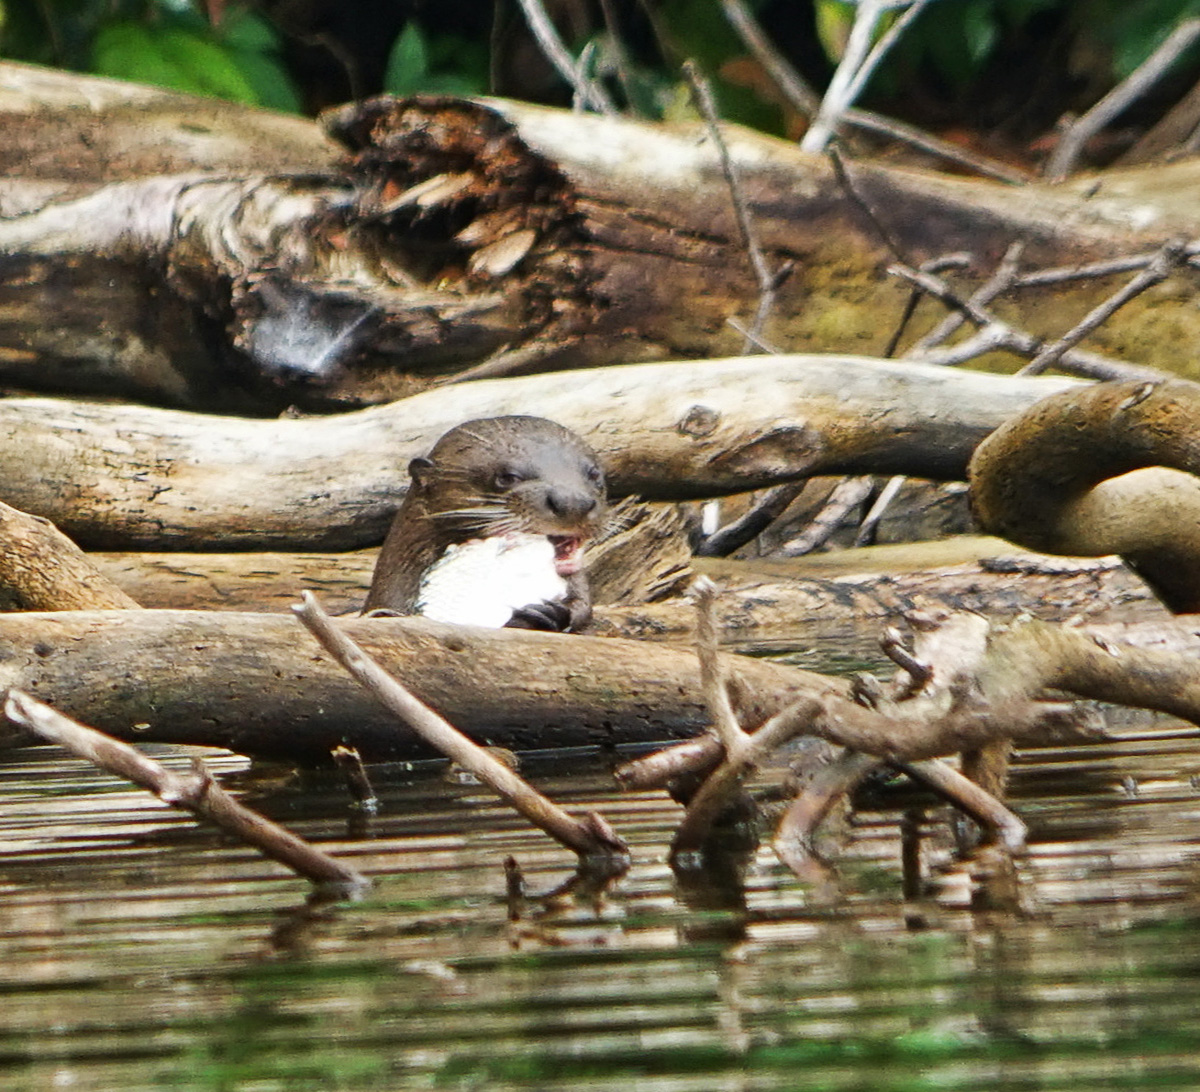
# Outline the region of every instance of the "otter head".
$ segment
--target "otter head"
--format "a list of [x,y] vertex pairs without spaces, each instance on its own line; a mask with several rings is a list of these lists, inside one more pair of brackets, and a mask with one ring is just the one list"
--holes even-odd
[[599,530],[605,514],[604,477],[595,453],[575,433],[549,420],[531,416],[504,416],[465,422],[445,434],[426,457],[413,459],[409,467],[415,501],[442,546],[514,532],[545,535],[555,547],[555,568],[564,577],[580,571],[582,544]]

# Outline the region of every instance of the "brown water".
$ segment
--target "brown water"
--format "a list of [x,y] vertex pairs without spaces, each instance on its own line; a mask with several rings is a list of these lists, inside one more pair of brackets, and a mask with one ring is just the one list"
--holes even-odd
[[[614,795],[602,757],[566,756],[528,766],[530,776],[573,809],[596,805],[634,846],[634,867],[605,895],[561,907],[557,916],[508,922],[502,859],[515,855],[534,890],[547,890],[568,876],[572,858],[472,787],[448,784],[437,767],[376,772],[383,809],[370,821],[354,814],[333,777],[250,782],[247,800],[377,878],[374,890],[358,903],[309,907],[305,882],[50,747],[25,752],[0,768],[0,1089],[327,1090],[331,1089],[760,1090],[1200,1089],[1200,740],[1190,727],[1157,722],[1131,728],[1118,745],[1037,752],[1015,771],[1016,805],[1032,827],[1030,853],[1019,864],[1023,910],[985,913],[962,907],[941,812],[928,812],[924,861],[939,893],[905,905],[901,897],[897,810],[914,802],[910,792],[885,788],[859,817],[839,858],[842,898],[824,902],[760,847],[743,865],[679,879],[666,865],[666,846],[679,810],[660,793]],[[215,763],[227,781],[245,781],[246,761],[230,756]]]

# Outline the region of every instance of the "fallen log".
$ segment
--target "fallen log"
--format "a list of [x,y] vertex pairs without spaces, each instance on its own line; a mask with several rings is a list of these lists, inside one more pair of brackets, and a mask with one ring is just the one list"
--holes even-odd
[[[1129,570],[1113,558],[1079,560],[1031,553],[994,538],[978,537],[899,546],[872,547],[786,560],[693,559],[692,568],[719,581],[723,593],[716,604],[722,641],[742,647],[758,645],[797,646],[835,640],[857,650],[874,649],[879,624],[914,607],[980,611],[1001,622],[1025,613],[1046,620],[1148,620],[1166,616],[1152,592]],[[364,601],[375,558],[374,549],[341,554],[300,554],[96,553],[88,555],[102,573],[143,606],[160,609],[280,612],[288,610],[301,588],[315,589],[332,614],[357,613]],[[599,604],[591,631],[597,635],[679,643],[691,640],[695,611],[685,600],[675,598],[662,602]]]
[[432,390],[390,405],[320,418],[249,420],[132,406],[38,399],[0,400],[0,457],[7,469],[0,500],[49,520],[87,549],[269,550],[350,550],[380,542],[407,483],[407,463],[451,427],[473,417],[519,412],[545,416],[579,432],[602,457],[612,496],[638,495],[648,500],[679,500],[742,492],[813,474],[875,472],[933,478],[961,477],[974,447],[1005,420],[1075,381],[1053,378],[1019,378],[854,357],[784,356],[609,368],[471,383]]
[[[355,746],[366,761],[413,759],[432,753],[341,670],[291,616],[259,614],[141,610],[0,614],[0,689],[17,688],[124,741],[200,744],[299,763],[325,763],[337,745]],[[695,656],[689,651],[631,641],[450,626],[413,618],[343,619],[344,630],[416,696],[478,741],[520,750],[572,746],[607,746],[687,737],[707,724]],[[739,712],[753,723],[797,694],[840,691],[843,684],[809,672],[744,657],[731,657],[729,671]]]
[[[702,125],[656,125],[500,102],[378,99],[337,109],[317,124],[110,81],[8,64],[0,66],[0,191],[6,216],[0,219],[0,374],[9,385],[119,394],[196,408],[275,413],[291,405],[326,409],[400,398],[475,365],[480,374],[728,354],[745,344],[725,319],[753,314],[760,295],[713,143]],[[915,261],[968,249],[975,258],[969,277],[982,280],[1014,240],[1026,241],[1026,263],[1065,265],[1155,248],[1174,233],[1196,234],[1200,214],[1191,198],[1195,164],[1181,163],[1139,172],[1110,172],[1101,186],[1016,187],[877,165],[855,165],[855,186]],[[881,351],[904,304],[906,289],[880,272],[892,256],[823,158],[734,125],[724,135],[769,269],[789,268],[764,335],[791,350]],[[1199,320],[1188,293],[1167,291],[1137,301],[1097,342],[1164,366],[1188,367]],[[1013,297],[1006,314],[1041,337],[1061,335],[1064,315],[1082,315],[1108,292],[1097,280],[1073,280]]]

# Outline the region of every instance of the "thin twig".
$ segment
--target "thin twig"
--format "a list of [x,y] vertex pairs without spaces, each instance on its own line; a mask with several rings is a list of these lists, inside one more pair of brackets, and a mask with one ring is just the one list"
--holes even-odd
[[1042,349],[1034,359],[1019,371],[1017,375],[1036,375],[1055,365],[1067,352],[1107,320],[1121,307],[1152,286],[1166,279],[1185,257],[1185,242],[1181,238],[1166,243],[1147,267],[1142,270],[1123,287],[1092,310],[1069,331],[1056,341]]
[[369,888],[371,882],[357,871],[341,863],[289,831],[241,805],[217,784],[200,760],[193,761],[193,774],[183,775],[170,770],[126,744],[67,717],[15,688],[9,690],[5,708],[5,716],[47,740],[61,745],[95,765],[152,792],[165,803],[189,811],[216,824],[220,828],[314,883],[339,885],[352,894]]
[[[1018,278],[1020,260],[1025,248],[1025,242],[1019,241],[1010,245],[992,276],[971,295],[970,301],[977,306],[985,307],[1014,286]],[[909,357],[917,356],[943,343],[963,325],[965,318],[961,312],[954,311],[947,315],[940,324],[913,344],[905,355]],[[927,272],[939,272],[928,268]]]
[[936,137],[912,125],[868,111],[857,108],[850,108],[843,112],[843,124],[911,145],[927,153],[971,170],[980,175],[1013,185],[1025,185],[1034,179],[1029,173],[991,158],[979,155],[950,142]]
[[[719,119],[711,88],[692,61],[686,61],[683,66],[684,75],[688,79],[694,104],[704,120],[719,157],[723,174],[730,194],[740,235],[749,258],[759,291],[759,298],[754,319],[750,329],[755,336],[759,334],[774,303],[784,270],[774,272],[770,269],[756,235],[749,209],[738,174],[720,130]],[[749,335],[743,351],[748,352],[752,345]]]
[[1091,263],[1026,272],[1014,280],[1014,287],[1020,289],[1059,284],[1082,279],[1097,279],[1117,274],[1133,272],[1147,267],[1157,257],[1158,251]]
[[607,115],[616,115],[617,111],[602,86],[587,78],[581,66],[567,49],[540,0],[518,0],[529,27],[543,53],[562,77],[574,89],[577,99],[589,108]]
[[[923,295],[919,289],[913,287],[910,291],[910,295],[900,319],[882,354],[883,358],[889,359],[894,356]],[[927,272],[939,273],[948,269],[969,267],[972,261],[970,254],[960,252],[940,256],[921,263],[920,269]]]
[[[291,610],[320,643],[348,672],[425,741],[478,778],[527,819],[581,857],[621,855],[628,850],[600,819],[600,826],[574,818],[526,783],[523,779],[423,703],[382,668],[328,617],[310,592],[304,592],[302,604],[294,605]],[[607,836],[598,836],[598,830],[607,832]]]
[[[908,354],[908,358],[941,365],[961,363],[987,352],[1001,350],[1032,360],[1046,344],[1033,335],[1015,328],[992,315],[975,297],[963,298],[938,277],[897,262],[889,267],[887,272],[917,285],[979,327],[979,333],[972,338],[946,349],[926,351],[920,354]],[[1120,379],[1139,381],[1166,378],[1166,374],[1155,369],[1116,360],[1072,347],[1062,355],[1058,365],[1061,370],[1070,374],[1099,380]]]
[[756,333],[735,317],[726,317],[726,323],[738,332],[742,334],[749,344],[768,354],[780,355],[785,351]]
[[775,47],[742,0],[721,0],[721,5],[726,17],[746,46],[794,108],[805,117],[814,118],[820,107],[820,97]]
[[909,8],[872,47],[877,26],[886,10],[900,5],[894,0],[860,0],[843,56],[831,80],[816,117],[800,144],[801,150],[812,153],[821,153],[835,134],[847,108],[851,107],[864,88],[883,57],[929,0],[903,4]]
[[1130,75],[1067,129],[1046,164],[1045,175],[1050,181],[1060,182],[1071,173],[1087,141],[1106,126],[1130,105],[1161,81],[1178,59],[1200,36],[1200,19],[1187,19],[1180,23],[1149,57]]
[[618,81],[625,96],[626,108],[632,111],[634,107],[633,88],[628,59],[621,34],[617,13],[612,0],[600,0],[601,13],[607,30],[614,66]]
[[[842,113],[843,124],[911,145],[927,153],[968,168],[983,176],[1018,185],[1028,182],[1031,177],[1028,173],[989,158],[978,155],[908,124],[857,107],[846,107]],[[820,97],[775,47],[742,0],[720,0],[727,19],[741,37],[743,43],[771,78],[782,95],[799,114],[812,120],[820,109]]]
[[881,490],[860,524],[853,543],[856,548],[866,545],[872,540],[879,523],[907,480],[905,475],[896,475],[889,479]]
[[848,171],[838,148],[832,145],[826,150],[837,180],[850,202],[862,212],[897,262],[907,267],[911,267],[915,264],[910,258],[906,250],[892,234],[891,231],[857,189]]

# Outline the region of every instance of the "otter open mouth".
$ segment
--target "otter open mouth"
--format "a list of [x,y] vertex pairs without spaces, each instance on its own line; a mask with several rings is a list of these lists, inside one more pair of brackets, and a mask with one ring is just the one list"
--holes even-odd
[[551,534],[546,536],[554,549],[554,560],[555,570],[559,576],[565,577],[573,575],[579,572],[582,566],[582,538],[578,536],[556,535]]

